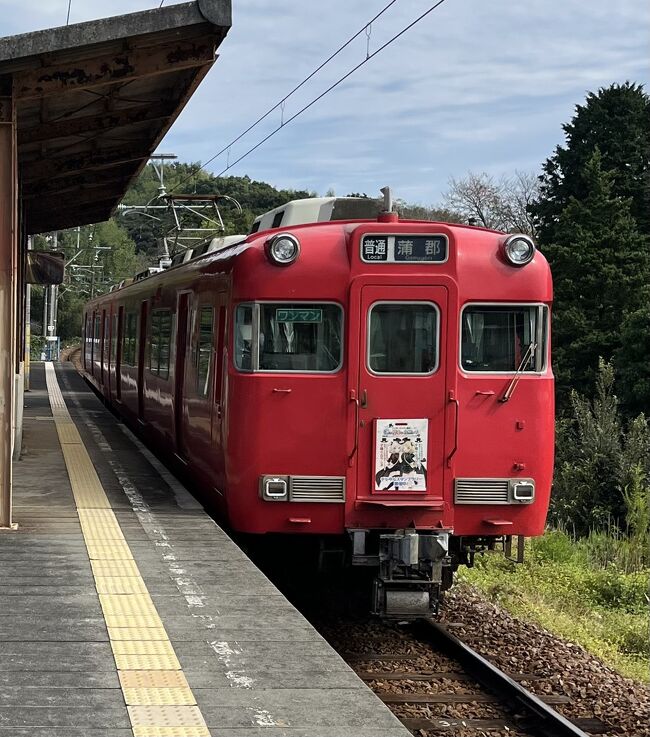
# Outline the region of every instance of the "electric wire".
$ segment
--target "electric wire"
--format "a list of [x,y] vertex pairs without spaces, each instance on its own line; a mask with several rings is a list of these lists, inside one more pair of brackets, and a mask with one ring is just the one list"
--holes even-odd
[[71,9],[72,0],[68,0],[68,4],[66,22],[66,26],[69,25]]
[[281,130],[320,100],[359,69],[403,35],[437,8],[443,4],[446,0],[439,0],[437,2],[408,25],[392,37],[375,51],[341,77],[306,105],[285,121],[243,154],[215,176],[218,178],[224,174],[261,146],[277,133]]
[[382,9],[322,62],[306,77],[299,83],[288,93],[259,117],[241,133],[206,161],[199,165],[198,169],[181,181],[175,188],[180,187],[188,181],[202,168],[210,164],[229,149],[263,121],[273,112],[279,108],[283,107],[287,100],[291,97],[346,48],[363,33],[367,33],[367,29],[378,19],[388,11],[398,0],[390,0]]

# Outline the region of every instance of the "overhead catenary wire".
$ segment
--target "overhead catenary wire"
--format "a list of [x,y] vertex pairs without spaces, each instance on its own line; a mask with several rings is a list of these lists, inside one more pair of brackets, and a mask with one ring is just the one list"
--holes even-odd
[[[263,138],[215,176],[220,177],[260,147],[278,132],[283,129],[289,124],[319,101],[368,62],[407,32],[413,27],[445,2],[447,0],[439,0],[436,3],[382,45],[376,50],[355,66],[302,108]],[[216,154],[207,164],[220,154]]]
[[[191,179],[200,169],[208,165],[224,153],[228,152],[231,147],[267,118],[272,113],[280,107],[284,113],[284,106],[287,100],[299,90],[364,32],[368,36],[368,28],[395,4],[398,0],[390,0],[383,8],[323,61],[306,77],[281,99],[260,116],[242,132],[211,157],[204,162],[191,174],[182,180],[176,187],[181,186]],[[160,7],[166,1],[162,0]]]

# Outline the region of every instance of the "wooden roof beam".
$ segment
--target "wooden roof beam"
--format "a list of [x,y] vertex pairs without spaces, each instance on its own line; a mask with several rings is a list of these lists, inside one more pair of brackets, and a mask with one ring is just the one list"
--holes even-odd
[[87,59],[55,63],[51,65],[16,73],[14,79],[15,100],[21,101],[63,94],[67,92],[92,89],[106,85],[125,82],[140,78],[210,65],[215,61],[216,45],[215,38],[209,36],[188,41],[174,41],[157,48],[128,48]]
[[99,179],[93,171],[87,174],[67,176],[55,179],[35,182],[31,184],[23,186],[22,195],[24,201],[46,197],[55,194],[61,195],[76,192],[96,189],[105,185],[124,184],[130,179],[133,169],[133,162],[116,166],[107,172]]
[[25,164],[21,170],[23,182],[28,183],[45,178],[59,178],[79,172],[106,169],[122,163],[147,161],[151,152],[149,146],[141,145],[127,147],[123,146],[102,150],[96,153],[88,153],[73,155],[63,155],[58,158],[50,158]]
[[56,209],[49,213],[39,208],[39,217],[29,220],[29,231],[34,234],[54,230],[59,230],[106,221],[110,216],[116,199],[109,200],[95,203],[87,208],[80,207],[73,210],[62,208],[60,202],[55,205]]
[[45,122],[36,126],[19,128],[18,143],[22,145],[99,132],[108,132],[135,124],[154,121],[167,118],[174,114],[175,105],[164,102],[131,107],[111,112],[85,116],[63,118],[55,121]]

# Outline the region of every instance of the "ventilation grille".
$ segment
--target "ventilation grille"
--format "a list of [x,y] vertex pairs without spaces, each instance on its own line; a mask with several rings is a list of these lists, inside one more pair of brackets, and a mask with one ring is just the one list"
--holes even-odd
[[299,502],[345,502],[345,477],[314,476],[290,476],[290,501]]
[[497,504],[509,504],[509,479],[455,479],[455,504],[473,504],[478,505]]

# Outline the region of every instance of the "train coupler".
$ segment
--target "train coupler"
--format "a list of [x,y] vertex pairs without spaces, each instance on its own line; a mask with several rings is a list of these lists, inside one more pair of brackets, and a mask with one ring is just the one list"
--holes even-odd
[[380,535],[379,542],[379,574],[375,580],[373,590],[373,613],[384,618],[407,620],[433,616],[437,614],[441,596],[443,576],[443,568],[451,566],[451,560],[448,555],[449,531],[419,532],[408,529]]

